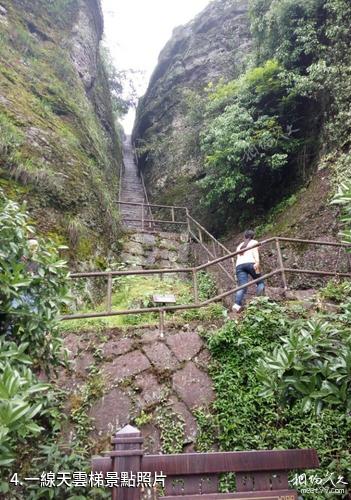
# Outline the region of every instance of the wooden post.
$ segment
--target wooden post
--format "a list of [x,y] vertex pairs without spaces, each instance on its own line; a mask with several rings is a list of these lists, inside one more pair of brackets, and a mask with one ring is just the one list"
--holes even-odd
[[144,202],[142,205],[142,231],[144,231]]
[[212,241],[213,255],[215,259],[217,258],[216,247],[216,243],[213,239]]
[[[112,471],[117,473],[119,477],[121,472],[131,473],[135,474],[141,471],[141,462],[143,454],[142,447],[143,439],[139,430],[129,425],[127,425],[112,438],[112,443],[115,449],[109,454],[112,458]],[[116,487],[112,489],[112,500],[141,500],[141,493],[140,488],[128,487]]]
[[110,274],[108,275],[107,292],[107,311],[110,312],[111,312],[112,306],[112,274]]
[[175,220],[175,210],[173,206],[171,209],[171,218],[174,223]]
[[280,239],[276,238],[276,246],[277,250],[278,264],[281,271],[283,284],[284,290],[284,294],[288,288],[286,276],[284,268],[284,266],[281,249],[279,240]]
[[199,303],[198,290],[197,276],[196,271],[195,269],[192,270],[193,278],[193,284],[194,298],[195,304],[197,304]]

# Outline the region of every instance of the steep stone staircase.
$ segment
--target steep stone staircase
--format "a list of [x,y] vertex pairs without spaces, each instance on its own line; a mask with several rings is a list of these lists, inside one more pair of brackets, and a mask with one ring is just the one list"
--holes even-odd
[[[120,193],[120,201],[124,203],[146,203],[142,182],[135,162],[131,140],[131,136],[127,136],[123,144],[123,160],[124,164],[123,173],[121,180]],[[131,219],[137,219],[141,220],[142,216],[142,209],[140,206],[126,205],[121,204],[120,208],[121,218],[124,225],[128,228],[134,229],[142,227],[139,221],[128,220]]]
[[[169,268],[180,267],[188,261],[189,253],[188,238],[185,234],[168,231],[155,230],[154,226],[147,222],[143,224],[143,219],[150,220],[152,214],[147,202],[146,195],[141,176],[134,159],[134,154],[130,136],[126,136],[123,146],[123,156],[124,166],[121,178],[120,191],[120,208],[121,220],[126,232],[126,237],[123,246],[121,257],[123,262],[134,269],[162,268]],[[144,204],[144,211],[142,206],[137,204]]]

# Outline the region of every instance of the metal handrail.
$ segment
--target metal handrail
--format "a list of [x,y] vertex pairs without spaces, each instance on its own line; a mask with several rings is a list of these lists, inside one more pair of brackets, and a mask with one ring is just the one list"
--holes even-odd
[[118,198],[118,202],[121,203],[122,185],[122,175],[124,171],[125,167],[123,161],[122,164],[120,168],[119,177],[119,189]]
[[[179,210],[179,209],[186,210],[187,210],[187,207],[181,206],[160,205],[156,204],[148,204],[149,206],[153,208],[162,208],[171,209],[173,208]],[[131,202],[127,202],[117,201],[117,203],[126,205],[139,206],[143,206],[148,205],[144,203]]]
[[[146,188],[144,178],[142,171],[138,167],[138,171],[141,179],[144,195],[149,212],[150,216],[151,221],[152,220],[154,219]],[[133,152],[136,159],[137,167],[138,165],[138,154],[137,150],[133,147]],[[144,207],[142,207],[143,214],[142,229],[144,229]],[[154,226],[155,225],[151,222],[150,226],[151,230]]]
[[[203,247],[211,258],[216,260],[216,256],[204,245],[203,244],[191,230],[192,229],[189,229],[189,233],[195,241]],[[218,266],[223,272],[231,281],[235,282],[234,276],[229,273],[224,267],[221,263],[216,263]]]
[[[160,321],[165,311],[171,312],[183,310],[198,309],[209,305],[250,286],[262,280],[281,273],[283,278],[284,288],[286,289],[285,273],[312,274],[322,276],[337,276],[351,278],[351,273],[342,273],[326,271],[319,271],[300,268],[285,268],[282,259],[280,245],[280,241],[296,243],[313,244],[323,246],[331,246],[350,249],[351,245],[341,243],[278,237],[272,237],[249,247],[251,249],[263,246],[272,242],[276,242],[278,253],[278,267],[272,271],[246,284],[232,288],[229,290],[199,303],[197,291],[197,275],[196,273],[211,266],[232,258],[241,253],[241,249],[203,264],[189,268],[189,267],[175,269],[173,268],[142,270],[112,271],[97,271],[78,273],[74,273],[69,276],[73,279],[91,277],[108,277],[108,296],[107,298],[108,310],[104,312],[86,313],[80,314],[66,315],[61,318],[63,320],[89,318],[95,318],[120,315],[135,314],[140,314],[152,312],[160,312]],[[166,274],[170,273],[191,273],[194,280],[194,298],[195,302],[191,304],[160,306],[114,311],[111,310],[112,276]]]
[[193,223],[203,232],[213,241],[217,244],[228,254],[230,254],[230,250],[224,245],[220,242],[210,233],[197,221],[189,214],[187,214],[188,219]]
[[[150,219],[153,221],[154,219],[151,207],[148,196],[144,180],[144,178],[143,174],[141,170],[139,170],[142,183],[143,191],[144,191],[144,195],[148,209],[150,215]],[[151,230],[154,226],[154,224],[152,221],[152,223],[150,226]]]

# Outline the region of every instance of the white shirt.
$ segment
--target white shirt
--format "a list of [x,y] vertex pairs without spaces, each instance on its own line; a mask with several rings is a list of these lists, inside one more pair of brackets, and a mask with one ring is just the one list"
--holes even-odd
[[[258,242],[257,240],[251,239],[253,240],[250,240],[246,248],[243,252],[242,254],[238,254],[237,257],[236,266],[243,264],[250,263],[254,263],[258,264],[259,262],[259,256],[258,247],[251,249],[251,247],[259,243]],[[239,251],[245,244],[244,242],[237,247],[237,251]]]

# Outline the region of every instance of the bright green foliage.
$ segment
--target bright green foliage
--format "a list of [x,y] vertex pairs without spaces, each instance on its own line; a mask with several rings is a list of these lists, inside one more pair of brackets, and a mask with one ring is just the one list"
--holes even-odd
[[47,391],[48,387],[44,384],[38,382],[31,369],[24,365],[31,362],[28,357],[25,364],[21,364],[16,368],[12,359],[15,358],[18,363],[18,356],[7,356],[11,352],[18,354],[22,354],[19,348],[16,353],[16,346],[2,340],[1,345],[2,349],[5,349],[1,357],[5,358],[0,367],[0,467],[11,465],[15,458],[14,450],[18,444],[40,433],[43,429],[34,419],[41,411],[43,406],[38,397],[38,392]]
[[[159,294],[174,294],[176,298],[176,305],[192,304],[194,300],[191,282],[169,277],[161,279],[155,273],[155,276],[121,276],[113,279],[112,309],[116,311],[151,307],[155,306],[152,295]],[[115,316],[97,319],[78,320],[70,320],[62,322],[60,326],[61,331],[86,331],[89,327],[102,328],[123,327],[137,325],[148,325],[159,324],[159,313],[144,313]],[[223,317],[223,306],[217,302],[206,307],[198,309],[167,313],[166,318],[172,318],[172,321],[208,320]],[[91,302],[90,294],[85,291],[84,286],[87,282],[83,279],[81,284],[77,286],[77,303],[73,312],[85,313],[106,311],[106,297],[100,297],[100,301]],[[216,295],[216,285],[209,274],[203,272],[198,274],[199,299],[205,300]],[[85,308],[79,307],[83,296]]]
[[[39,240],[39,250],[32,255],[27,239],[33,236],[34,230],[29,224],[29,215],[15,203],[7,200],[0,191],[0,273],[1,277],[0,296],[1,317],[0,328],[0,462],[2,466],[11,464],[26,441],[42,432],[43,428],[40,424],[43,419],[52,419],[49,425],[53,431],[56,427],[53,416],[55,409],[51,407],[55,398],[50,386],[39,382],[36,375],[39,370],[48,372],[63,363],[62,343],[57,330],[57,319],[59,308],[67,302],[67,270],[52,245]],[[35,272],[28,271],[28,264],[35,264]]]
[[166,405],[160,408],[157,415],[156,420],[161,433],[161,440],[162,452],[166,454],[181,453],[183,449],[185,439],[184,430],[184,422],[183,418],[172,410],[169,406]]
[[[333,166],[341,183],[350,175],[350,139],[351,123],[349,111],[351,92],[350,78],[351,64],[350,46],[351,42],[350,26],[351,20],[351,3],[347,0],[281,0],[251,0],[251,20],[256,48],[256,55],[259,62],[275,56],[286,71],[286,77],[294,84],[295,92],[313,98],[316,104],[312,112],[319,121],[320,129],[319,133],[327,153],[324,162]],[[306,137],[310,136],[307,129]]]
[[303,409],[308,410],[313,406],[319,413],[324,405],[331,407],[335,406],[349,411],[351,407],[351,401],[349,395],[351,388],[351,331],[340,331],[329,323],[309,321],[302,327],[298,325],[290,330],[288,336],[282,338],[282,345],[275,347],[272,354],[265,357],[260,363],[256,372],[264,388],[259,395],[263,397],[272,397],[285,403],[290,403],[299,401]]
[[[324,165],[333,165],[342,183],[351,173],[349,149],[351,126],[349,107],[351,96],[350,74],[351,70],[350,43],[351,3],[345,0],[250,0],[250,17],[254,48],[251,60],[252,66],[238,79],[207,86],[200,104],[198,96],[189,107],[189,114],[197,131],[205,164],[205,171],[199,183],[204,207],[211,216],[214,228],[220,233],[232,226],[245,224],[246,220],[259,219],[283,199],[291,195],[314,172],[317,160]],[[324,152],[329,152],[320,160],[320,153],[322,144]]]
[[[37,474],[43,471],[51,471],[57,474],[64,471],[72,473],[75,472],[82,472],[88,475],[91,471],[91,466],[90,461],[75,453],[67,453],[67,450],[62,450],[58,443],[41,444],[37,459]],[[44,486],[39,488],[36,483],[27,487],[24,496],[12,497],[21,500],[25,498],[29,500],[84,500],[88,499],[101,500],[110,500],[111,496],[111,492],[102,488],[95,488],[76,487],[66,488],[65,486],[55,487]],[[12,486],[12,492],[15,486]]]
[[337,193],[334,198],[333,203],[342,206],[342,222],[344,225],[344,229],[341,235],[344,242],[347,243],[351,243],[351,181],[346,181],[341,184]]
[[[8,484],[8,480],[14,471],[27,476],[40,476],[42,471],[89,471],[88,460],[77,453],[82,451],[79,434],[69,453],[57,446],[58,434],[65,422],[60,400],[62,396],[51,384],[41,382],[38,377],[39,373],[56,371],[66,362],[58,327],[59,310],[68,302],[68,278],[66,265],[59,257],[57,249],[52,242],[37,238],[40,246],[36,252],[32,251],[27,239],[36,237],[33,227],[29,223],[29,216],[21,206],[6,199],[1,191],[0,206],[0,307],[1,311],[0,322],[0,466],[2,473],[0,484],[0,493],[6,498],[36,500],[40,498],[71,498],[75,495],[86,495],[80,498],[104,498],[104,492],[91,489],[77,488],[65,492],[63,488],[41,488],[36,484],[27,484],[25,490]],[[87,398],[91,402],[101,394],[101,378],[96,372],[90,374],[87,384],[83,391],[83,403]]]
[[209,125],[202,135],[202,148],[206,157],[207,175],[201,182],[206,204],[216,211],[218,218],[230,219],[238,222],[243,214],[247,216],[252,210],[248,207],[255,203],[255,213],[272,205],[274,201],[282,197],[282,187],[295,176],[291,166],[302,142],[300,138],[302,130],[301,115],[303,105],[308,109],[304,98],[292,95],[281,67],[275,60],[269,60],[263,66],[250,69],[238,80],[208,90],[208,107]]
[[[0,331],[5,340],[14,342],[18,345],[26,343],[25,353],[29,355],[35,366],[47,370],[58,365],[60,360],[61,342],[57,332],[57,318],[60,310],[68,301],[67,272],[64,261],[60,260],[54,245],[39,240],[39,251],[32,253],[27,239],[34,236],[34,229],[29,226],[29,215],[14,202],[7,201],[0,192],[0,239],[2,243],[0,254],[0,270],[1,278],[0,301],[2,316]],[[31,272],[30,266],[35,266]]]
[[146,413],[143,409],[140,413],[134,420],[136,427],[139,428],[151,422],[153,417],[152,414],[153,413]]
[[212,275],[204,271],[200,271],[197,275],[198,283],[198,287],[199,299],[202,301],[212,298],[218,294],[217,286]]
[[333,302],[338,304],[343,303],[351,296],[351,282],[346,280],[341,282],[337,280],[330,280],[324,288],[320,290],[319,295],[324,299],[329,300]]
[[299,71],[304,71],[315,59],[321,51],[322,27],[325,16],[325,0],[250,0],[252,29],[256,46],[256,58],[261,62],[274,55],[289,69],[295,68]]
[[211,450],[218,435],[218,429],[216,424],[216,420],[210,412],[200,408],[194,409],[194,415],[196,419],[198,426],[198,432],[196,437],[196,441],[195,448],[197,452],[207,452]]
[[[292,380],[287,380],[293,373],[296,379],[298,369],[300,379],[308,378],[314,359],[317,376],[321,382],[338,373],[342,378],[334,377],[332,384],[341,390],[346,376],[343,353],[349,348],[350,316],[345,314],[342,320],[328,317],[328,326],[322,326],[327,320],[316,316],[309,327],[299,313],[298,318],[293,307],[270,303],[268,299],[262,298],[251,303],[240,323],[231,321],[218,331],[208,335],[207,342],[213,358],[211,373],[217,397],[214,403],[213,416],[213,436],[218,437],[219,448],[226,451],[239,450],[283,448],[316,448],[321,462],[320,476],[332,472],[342,475],[346,481],[351,482],[351,456],[348,450],[351,437],[351,420],[346,408],[346,401],[341,399],[336,401],[327,387],[319,397],[323,399],[324,406],[318,415],[314,408],[308,409],[299,390],[294,388]],[[276,359],[275,353],[282,353],[283,349],[294,358],[292,370],[286,372],[282,365],[282,360],[278,357],[278,363],[270,368],[270,375],[279,384],[289,384],[293,389],[289,391],[275,392],[261,396],[266,386],[259,374],[258,365]],[[207,442],[208,419],[202,414],[198,420],[204,430],[201,440]],[[322,493],[303,496],[307,500],[326,500]],[[329,368],[328,376],[321,374]],[[325,369],[322,360],[327,361]]]

